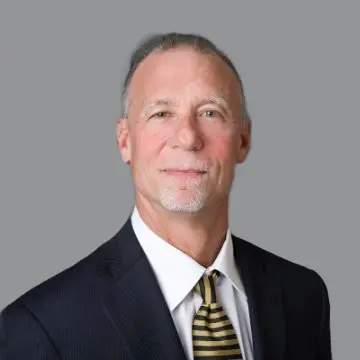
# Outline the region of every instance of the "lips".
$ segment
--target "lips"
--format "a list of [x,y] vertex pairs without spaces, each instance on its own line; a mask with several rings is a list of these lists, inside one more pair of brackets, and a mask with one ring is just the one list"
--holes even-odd
[[191,173],[205,173],[205,171],[194,169],[166,169],[162,171],[170,172],[174,172]]
[[166,176],[172,179],[182,180],[197,179],[197,180],[206,176],[206,171],[199,170],[193,169],[166,169],[168,170],[163,170],[162,173]]

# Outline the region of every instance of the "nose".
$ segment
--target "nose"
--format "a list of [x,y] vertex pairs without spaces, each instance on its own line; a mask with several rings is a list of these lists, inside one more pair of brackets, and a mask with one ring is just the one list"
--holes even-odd
[[199,150],[203,147],[203,142],[202,135],[195,117],[189,116],[184,116],[178,119],[178,126],[176,127],[172,142],[172,147],[179,147],[183,149],[192,151]]

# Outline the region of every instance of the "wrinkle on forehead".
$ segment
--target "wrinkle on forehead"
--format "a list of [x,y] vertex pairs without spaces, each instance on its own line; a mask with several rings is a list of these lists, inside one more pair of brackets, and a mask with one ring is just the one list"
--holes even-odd
[[153,106],[160,105],[177,107],[190,104],[194,106],[200,103],[212,103],[222,107],[226,110],[232,110],[236,115],[242,107],[242,101],[239,103],[237,98],[241,99],[241,94],[238,94],[238,84],[232,73],[222,61],[215,56],[200,54],[189,50],[183,51],[176,51],[150,55],[139,67],[135,73],[129,89],[132,100],[132,105],[136,107],[138,114],[146,114]]

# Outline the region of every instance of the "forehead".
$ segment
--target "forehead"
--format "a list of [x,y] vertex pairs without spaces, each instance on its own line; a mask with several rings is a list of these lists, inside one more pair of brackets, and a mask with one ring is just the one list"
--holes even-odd
[[134,106],[158,100],[156,98],[164,98],[171,99],[175,102],[188,101],[201,101],[204,97],[211,98],[221,98],[226,100],[230,104],[236,105],[240,103],[240,90],[238,81],[235,75],[224,61],[216,55],[210,54],[203,54],[189,48],[177,48],[175,49],[155,52],[149,55],[138,67],[133,76],[129,89],[132,102]]

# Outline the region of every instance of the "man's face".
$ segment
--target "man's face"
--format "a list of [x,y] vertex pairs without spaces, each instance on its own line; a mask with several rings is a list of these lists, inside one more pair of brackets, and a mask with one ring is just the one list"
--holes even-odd
[[202,54],[188,48],[178,48],[173,50],[151,54],[141,63],[135,72],[130,87],[130,100],[129,115],[127,119],[120,119],[117,124],[118,141],[123,160],[130,163],[137,197],[142,201],[159,206],[171,211],[195,212],[209,206],[216,207],[226,202],[232,185],[235,165],[245,160],[250,144],[250,124],[243,121],[243,108],[241,102],[240,88],[235,76],[223,61],[214,55]]

